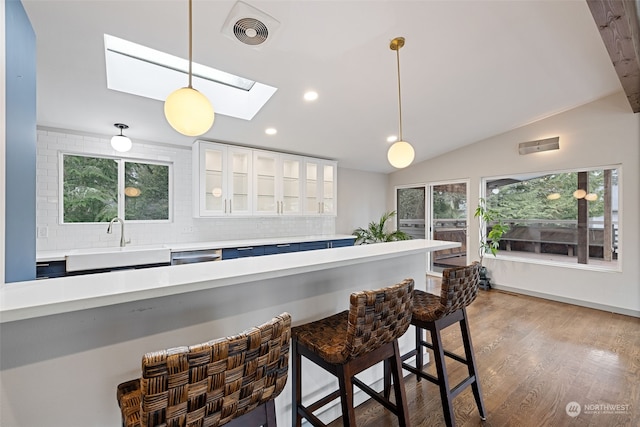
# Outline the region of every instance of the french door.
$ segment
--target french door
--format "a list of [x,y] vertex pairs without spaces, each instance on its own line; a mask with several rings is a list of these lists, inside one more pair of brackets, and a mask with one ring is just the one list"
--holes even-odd
[[468,206],[468,182],[448,182],[444,183],[432,184],[429,187],[430,215],[430,239],[459,242],[461,246],[457,248],[447,249],[431,253],[429,271],[440,273],[446,268],[467,265],[467,222],[469,217]]
[[469,218],[468,203],[468,182],[464,181],[446,182],[415,186],[399,187],[396,191],[397,225],[398,229],[407,233],[413,238],[422,238],[460,242],[460,247],[427,253],[427,260],[428,272],[437,274],[448,268],[467,264],[467,222]]

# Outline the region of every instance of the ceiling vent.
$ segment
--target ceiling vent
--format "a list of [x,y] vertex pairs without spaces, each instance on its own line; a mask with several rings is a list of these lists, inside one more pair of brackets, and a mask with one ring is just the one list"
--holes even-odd
[[270,42],[273,38],[276,30],[280,25],[279,21],[265,13],[239,0],[231,10],[222,28],[222,32],[225,36],[257,49],[261,48]]

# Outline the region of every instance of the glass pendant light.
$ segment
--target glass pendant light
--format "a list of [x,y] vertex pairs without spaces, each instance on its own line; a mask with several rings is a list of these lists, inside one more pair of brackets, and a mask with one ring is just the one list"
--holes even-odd
[[165,101],[164,108],[165,117],[169,123],[175,130],[184,135],[191,136],[198,136],[207,132],[213,124],[214,120],[214,111],[212,106],[208,99],[201,93],[192,87],[192,0],[189,0],[189,59],[188,86],[179,89],[171,93]]
[[403,140],[402,131],[402,114],[400,82],[400,69],[399,50],[404,46],[405,40],[403,37],[397,37],[392,40],[390,44],[390,49],[396,51],[397,55],[398,83],[399,116],[399,139],[389,149],[387,155],[389,163],[396,168],[403,168],[409,166],[413,161],[415,156],[415,152],[411,144]]
[[123,130],[129,128],[129,126],[125,124],[117,123],[113,125],[120,130],[120,134],[116,135],[111,138],[111,145],[114,150],[121,152],[125,152],[129,151],[132,147],[132,141],[128,137],[123,135]]

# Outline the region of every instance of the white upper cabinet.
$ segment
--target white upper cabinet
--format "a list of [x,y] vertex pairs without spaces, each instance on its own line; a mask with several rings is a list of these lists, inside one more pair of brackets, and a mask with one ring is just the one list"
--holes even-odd
[[303,157],[258,150],[254,150],[253,155],[254,175],[254,214],[261,215],[302,215],[302,171]]
[[250,215],[252,211],[252,181],[251,177],[252,169],[252,151],[248,149],[226,145],[199,141],[193,145],[193,164],[200,166],[194,172],[194,213],[199,217],[230,215]]
[[305,215],[336,215],[337,209],[336,205],[337,167],[336,162],[263,150],[252,149],[203,141],[196,141],[193,146],[194,184],[194,216],[199,217],[234,215],[248,216]]
[[337,211],[337,162],[331,161],[306,158],[304,167],[305,173],[305,194],[304,213],[308,215],[336,215]]

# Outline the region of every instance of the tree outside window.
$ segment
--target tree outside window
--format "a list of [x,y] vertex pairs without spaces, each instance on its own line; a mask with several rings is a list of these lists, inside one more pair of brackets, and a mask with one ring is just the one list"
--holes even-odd
[[169,165],[130,161],[119,159],[84,156],[64,154],[62,162],[62,207],[63,223],[86,223],[107,222],[118,216],[128,220],[152,221],[169,219]]

